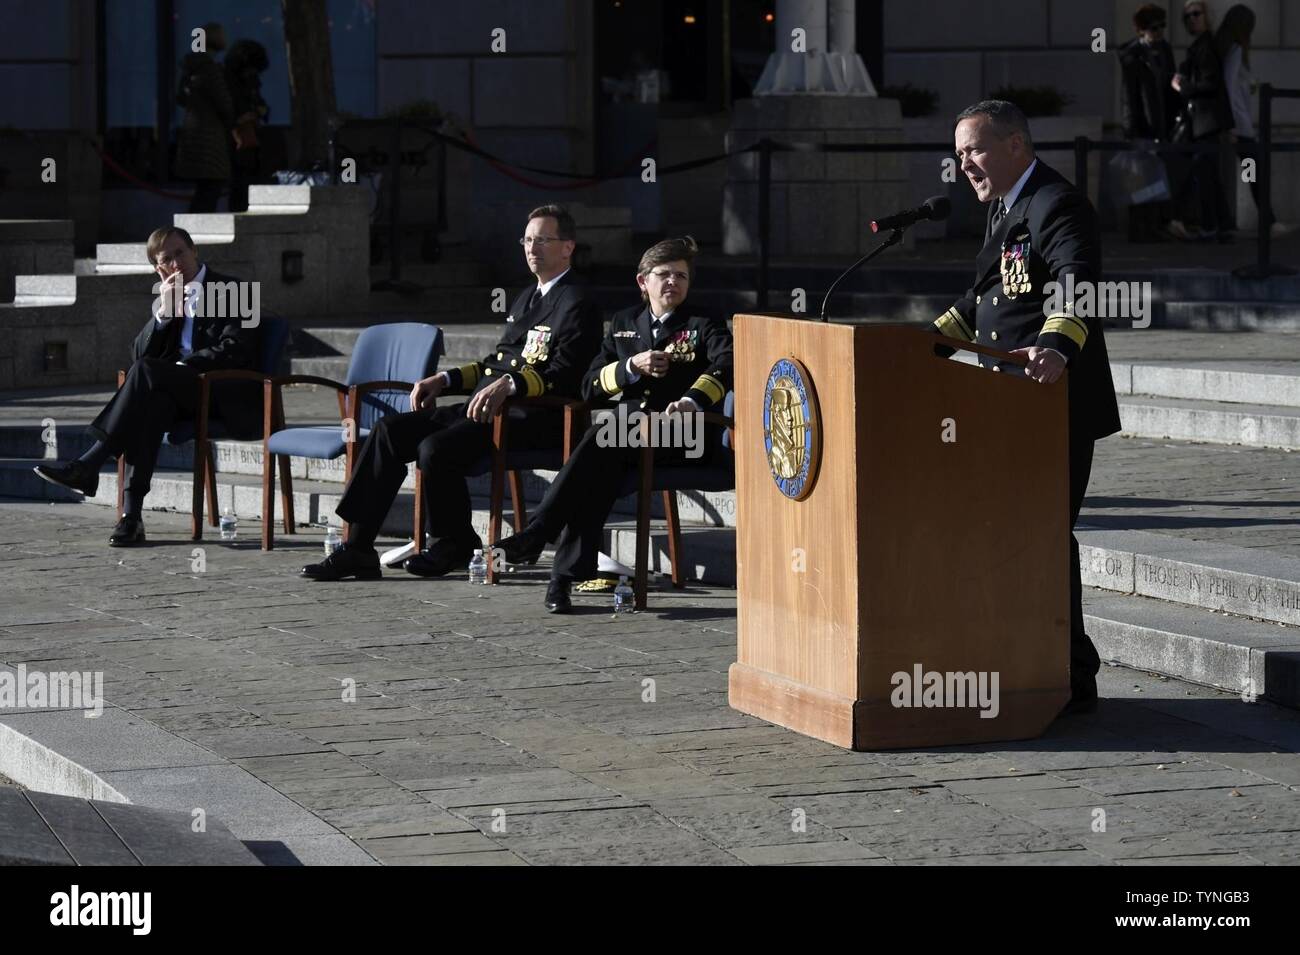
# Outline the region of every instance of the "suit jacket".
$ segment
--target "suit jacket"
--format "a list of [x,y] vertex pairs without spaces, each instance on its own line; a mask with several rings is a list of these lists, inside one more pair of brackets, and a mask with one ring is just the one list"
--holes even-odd
[[1172,49],[1166,40],[1146,45],[1137,37],[1120,46],[1117,52],[1121,65],[1123,89],[1122,107],[1125,137],[1168,141],[1176,117],[1182,107],[1182,101],[1170,83],[1174,72],[1174,59]]
[[446,371],[451,382],[446,394],[471,394],[505,376],[514,379],[517,397],[533,397],[549,394],[578,399],[581,393],[581,377],[599,346],[603,317],[599,307],[570,272],[561,277],[531,312],[527,311],[528,302],[536,286],[530,286],[516,298],[507,317],[503,335],[494,352],[476,362]]
[[[691,397],[702,410],[720,409],[726,393],[732,386],[733,374],[732,334],[720,313],[685,302],[671,314],[657,338],[651,334],[652,317],[647,304],[634,306],[616,313],[605,336],[600,354],[596,357],[583,381],[583,394],[588,400],[616,399],[620,402],[635,402],[640,409],[662,411],[670,403],[683,397]],[[669,351],[672,356],[667,374],[661,378],[643,375],[633,382],[627,370],[627,359],[651,348]]]
[[[177,316],[161,328],[152,315],[133,343],[132,359],[152,358],[175,362],[179,361],[198,372],[229,369],[259,370],[261,337],[259,328],[245,328],[238,314],[229,317],[205,316],[196,308],[189,356],[182,358],[180,345],[184,319]],[[211,392],[211,416],[225,424],[231,437],[252,439],[262,434],[263,386],[257,382],[215,382]],[[205,301],[209,286],[215,283],[236,283],[238,279],[215,272],[209,267],[205,275]]]
[[[1078,318],[1063,300],[1061,309],[1045,317],[1046,284],[1052,282],[1097,283],[1100,272],[1100,233],[1096,214],[1086,197],[1040,159],[1015,202],[989,236],[977,258],[975,280],[971,288],[932,325],[941,334],[1005,351],[1036,345],[1056,349],[1067,358],[1070,440],[1095,440],[1120,430],[1118,407],[1100,318]],[[1020,366],[979,355],[979,365],[996,371],[1022,373]],[[1025,274],[1004,276],[1003,269],[1019,260]]]
[[1223,63],[1210,32],[1206,31],[1195,38],[1178,72],[1186,78],[1182,92],[1191,115],[1191,132],[1194,140],[1211,136],[1223,130],[1231,130],[1234,125],[1224,79]]

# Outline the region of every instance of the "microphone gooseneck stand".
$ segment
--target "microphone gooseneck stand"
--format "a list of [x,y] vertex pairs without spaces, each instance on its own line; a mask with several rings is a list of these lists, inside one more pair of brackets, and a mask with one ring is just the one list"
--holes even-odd
[[842,281],[857,270],[889,247],[898,243],[903,239],[904,229],[903,227],[893,229],[887,238],[843,272],[832,284],[824,297],[820,314],[820,321],[824,323],[828,322],[827,309],[831,296]]

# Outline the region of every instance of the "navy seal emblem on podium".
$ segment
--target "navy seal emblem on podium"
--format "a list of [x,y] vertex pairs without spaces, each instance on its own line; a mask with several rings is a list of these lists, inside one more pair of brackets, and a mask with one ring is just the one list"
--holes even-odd
[[816,479],[821,450],[821,425],[815,392],[808,372],[800,362],[791,358],[782,358],[775,363],[767,376],[763,402],[763,429],[767,464],[777,487],[783,495],[794,500],[802,500],[810,494]]

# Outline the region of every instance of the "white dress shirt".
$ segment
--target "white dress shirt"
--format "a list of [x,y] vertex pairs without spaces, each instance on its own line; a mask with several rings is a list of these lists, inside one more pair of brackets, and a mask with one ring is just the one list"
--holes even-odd
[[[203,285],[206,274],[206,264],[202,264],[193,281],[185,284],[182,291],[183,311],[183,323],[181,328],[180,347],[182,358],[188,357],[192,352],[195,309],[196,304],[203,293]],[[175,317],[162,315],[163,306],[160,300],[155,307],[154,314],[158,329],[166,328]]]

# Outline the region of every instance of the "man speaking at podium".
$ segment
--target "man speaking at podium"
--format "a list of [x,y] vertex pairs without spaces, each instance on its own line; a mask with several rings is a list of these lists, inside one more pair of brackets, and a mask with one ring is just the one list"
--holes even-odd
[[[1036,157],[1026,118],[1013,103],[990,99],[968,107],[957,116],[955,152],[979,200],[990,205],[984,247],[978,255],[974,285],[932,324],[937,333],[1027,357],[1027,376],[1050,385],[1068,368],[1070,521],[1073,529],[1088,485],[1095,441],[1120,430],[1119,413],[1100,319],[1075,313],[1073,301],[1061,299],[1059,288],[1080,296],[1090,289],[1093,302],[1100,271],[1100,236],[1096,213],[1085,195]],[[1084,629],[1077,539],[1070,535],[1071,698],[1064,713],[1090,712],[1096,709],[1099,656]],[[979,354],[979,364],[995,372],[1021,373],[1021,366]],[[1021,514],[1018,519],[1034,521],[1034,514]],[[1032,446],[1035,435],[1025,434],[1024,441]]]

